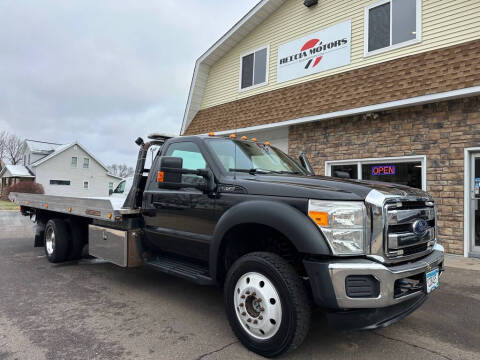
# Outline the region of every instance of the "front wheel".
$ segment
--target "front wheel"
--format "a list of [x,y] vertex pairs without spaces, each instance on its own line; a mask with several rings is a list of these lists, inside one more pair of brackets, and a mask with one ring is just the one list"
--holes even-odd
[[234,263],[230,269],[226,278],[224,292],[227,314],[232,329],[241,342],[250,350],[267,357],[273,357],[294,349],[302,343],[308,332],[310,323],[311,309],[305,287],[301,279],[289,263],[276,254],[261,252],[244,255]]

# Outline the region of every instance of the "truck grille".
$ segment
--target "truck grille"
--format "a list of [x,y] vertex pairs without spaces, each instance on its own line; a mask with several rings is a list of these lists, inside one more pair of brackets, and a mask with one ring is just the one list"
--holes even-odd
[[435,209],[432,204],[428,204],[423,201],[411,201],[409,202],[401,202],[386,204],[384,213],[386,217],[385,226],[385,251],[388,258],[400,258],[410,256],[417,254],[419,255],[430,250],[434,246],[436,228]]

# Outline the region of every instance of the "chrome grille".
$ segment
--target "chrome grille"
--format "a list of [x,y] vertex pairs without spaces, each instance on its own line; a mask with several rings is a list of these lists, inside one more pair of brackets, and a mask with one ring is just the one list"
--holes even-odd
[[[385,253],[388,258],[400,258],[417,254],[421,254],[430,250],[434,246],[436,232],[435,215],[435,209],[432,202],[424,202],[416,201],[408,202],[403,202],[387,203],[385,206],[384,213],[386,217],[385,222]],[[421,225],[421,229],[415,225]]]

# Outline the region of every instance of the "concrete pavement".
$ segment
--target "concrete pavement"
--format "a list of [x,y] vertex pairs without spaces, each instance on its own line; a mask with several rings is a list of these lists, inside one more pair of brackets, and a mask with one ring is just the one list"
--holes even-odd
[[[197,286],[188,282],[147,269],[125,269],[96,260],[83,260],[79,262],[55,265],[48,263],[41,248],[33,248],[33,229],[31,223],[14,212],[0,212],[0,359],[239,359],[255,359],[259,357],[249,352],[237,341],[229,327],[224,311],[222,295],[220,289]],[[312,329],[306,341],[300,349],[281,358],[284,359],[424,359],[480,359],[480,271],[467,268],[449,267],[441,279],[441,286],[421,308],[409,317],[388,328],[369,332],[339,332],[327,329],[321,314],[315,314]]]

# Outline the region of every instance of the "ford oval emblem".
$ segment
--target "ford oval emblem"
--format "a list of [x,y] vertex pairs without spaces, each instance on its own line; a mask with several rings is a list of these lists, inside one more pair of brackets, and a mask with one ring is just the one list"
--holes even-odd
[[429,226],[427,222],[423,219],[417,219],[412,225],[412,229],[415,234],[420,236],[424,234],[427,230]]

